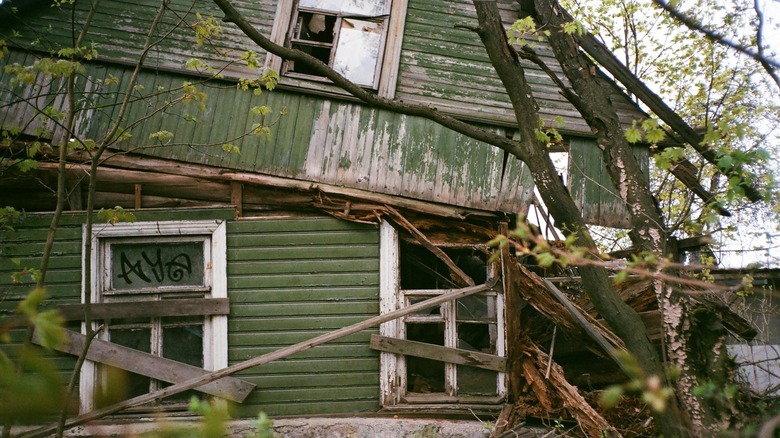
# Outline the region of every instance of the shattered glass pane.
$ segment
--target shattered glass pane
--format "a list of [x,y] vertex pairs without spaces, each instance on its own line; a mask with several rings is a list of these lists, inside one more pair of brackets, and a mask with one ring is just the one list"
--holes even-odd
[[457,320],[486,321],[496,321],[495,297],[484,295],[475,295],[463,298],[456,301],[456,316]]
[[299,7],[317,9],[331,11],[344,14],[351,14],[361,16],[377,16],[389,14],[390,0],[300,0]]
[[298,17],[298,21],[296,31],[296,36],[300,39],[311,41],[326,43],[332,43],[334,36],[334,28],[336,20],[336,16],[322,14],[301,12]]
[[373,85],[379,55],[384,23],[344,18],[342,24],[333,65],[333,69],[343,75],[348,79],[360,85],[369,86]]

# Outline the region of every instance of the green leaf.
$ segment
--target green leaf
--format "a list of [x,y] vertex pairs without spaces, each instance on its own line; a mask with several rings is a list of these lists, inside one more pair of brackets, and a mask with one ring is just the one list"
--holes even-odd
[[65,341],[64,320],[58,310],[53,309],[41,312],[31,318],[32,323],[36,329],[36,333],[42,346],[48,349],[52,349],[61,344]]
[[36,288],[27,295],[27,297],[19,303],[18,308],[19,312],[22,314],[32,318],[36,314],[38,313],[38,308],[43,301],[47,298],[47,293],[45,288]]
[[624,134],[626,139],[629,143],[636,143],[642,140],[642,134],[640,130],[632,127],[632,128],[627,129]]
[[153,140],[157,140],[164,143],[169,141],[173,139],[174,135],[172,132],[166,130],[162,130],[157,132],[152,133],[149,135],[149,139]]
[[604,407],[608,409],[613,407],[617,405],[620,401],[623,395],[624,391],[623,387],[618,385],[614,385],[609,387],[601,393],[599,399],[599,403]]

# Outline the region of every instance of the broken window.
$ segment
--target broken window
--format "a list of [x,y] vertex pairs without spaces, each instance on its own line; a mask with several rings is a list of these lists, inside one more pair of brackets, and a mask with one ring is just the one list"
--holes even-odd
[[[492,366],[477,367],[458,363],[452,356],[475,354],[489,359],[502,360],[505,353],[504,340],[503,295],[495,291],[486,291],[410,314],[379,329],[383,336],[399,339],[398,344],[405,354],[388,355],[394,352],[391,347],[377,348],[387,353],[382,354],[383,365],[392,364],[393,369],[384,371],[382,376],[395,374],[395,383],[389,379],[383,383],[383,401],[384,405],[402,403],[449,403],[453,402],[494,403],[502,399],[506,393],[505,374]],[[422,246],[398,241],[396,276],[388,275],[387,279],[397,285],[382,290],[395,291],[397,299],[385,301],[401,308],[459,289],[452,280],[446,264]],[[492,277],[485,252],[465,248],[444,250],[453,262],[479,285],[485,283],[488,277]],[[388,240],[383,233],[382,245]]]
[[[185,303],[211,298],[226,297],[225,280],[225,224],[211,220],[173,223],[154,222],[113,225],[93,232],[93,268],[91,298],[93,303],[129,310],[102,317],[94,324],[103,323],[98,339],[139,352],[169,360],[207,370],[214,370],[227,366],[226,316],[218,315],[152,311],[148,303],[166,302],[165,308],[175,309]],[[81,386],[82,412],[148,393],[170,385],[167,381],[151,377],[155,372],[144,373],[144,364],[134,364],[135,373],[121,368],[121,364],[110,365],[90,362],[82,372]],[[170,397],[156,403],[160,407],[174,409],[185,408],[193,390]],[[136,361],[150,360],[145,368],[160,368],[152,360],[138,354]]]
[[[371,88],[377,88],[385,36],[390,12],[390,0],[343,1],[327,0],[299,0],[290,28],[289,46],[309,54],[328,65],[354,83]],[[289,61],[285,63],[283,72],[288,75],[300,75],[321,78],[321,74],[305,66]]]
[[[279,0],[278,5],[270,39],[275,43],[300,50],[318,59],[356,84],[376,91],[379,96],[390,98],[394,97],[406,11],[408,0]],[[266,57],[265,66],[281,73],[281,84],[331,94],[344,95],[344,91],[330,85],[321,72],[293,61],[284,61],[279,57],[269,53]]]

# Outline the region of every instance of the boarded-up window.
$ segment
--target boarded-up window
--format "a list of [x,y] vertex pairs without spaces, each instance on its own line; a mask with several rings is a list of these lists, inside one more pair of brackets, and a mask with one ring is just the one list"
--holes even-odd
[[[93,266],[91,299],[98,311],[95,317],[103,325],[98,339],[120,346],[201,369],[212,370],[227,366],[226,315],[213,313],[213,298],[226,298],[225,279],[225,224],[220,221],[194,221],[190,222],[145,222],[115,225],[96,229],[93,233]],[[137,360],[149,363],[125,367],[120,363],[91,362],[82,370],[81,389],[82,410],[90,410],[159,389],[169,385],[172,380],[161,380],[160,373],[145,369],[159,367],[153,359],[136,355]],[[155,403],[184,408],[191,393],[182,393]],[[190,310],[181,312],[171,311],[181,306]],[[196,311],[199,306],[205,309],[201,312]],[[103,308],[114,310],[107,313]]]
[[[393,367],[381,373],[392,377],[383,382],[383,404],[388,405],[402,403],[498,403],[506,394],[505,376],[503,372],[505,361],[503,295],[495,291],[487,291],[478,294],[444,303],[439,306],[410,314],[393,323],[379,328],[382,336],[372,339],[372,347],[384,352],[382,356],[383,367]],[[387,282],[394,283],[383,288],[383,312],[411,305],[451,291],[457,287],[452,281],[447,266],[425,248],[409,243],[394,241],[398,237],[390,225],[384,224],[382,246],[398,245],[397,266],[393,266],[392,260],[382,264],[382,270],[387,269]],[[445,249],[446,253],[458,267],[478,284],[484,283],[492,276],[485,253],[470,249]]]

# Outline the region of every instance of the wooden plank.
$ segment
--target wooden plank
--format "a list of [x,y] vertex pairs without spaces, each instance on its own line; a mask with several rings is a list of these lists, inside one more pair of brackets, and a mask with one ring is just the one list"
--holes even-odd
[[[91,315],[93,319],[130,318],[151,317],[225,315],[229,314],[229,298],[203,298],[201,299],[183,299],[159,301],[102,303],[95,303],[91,305]],[[83,320],[84,314],[84,304],[66,304],[57,307],[66,321]]]
[[[65,427],[70,428],[153,400],[166,397],[219,380],[236,373],[299,353],[340,338],[419,311],[437,306],[442,303],[455,300],[492,289],[500,289],[495,280],[491,280],[486,284],[455,290],[410,306],[387,313],[375,316],[360,323],[349,326],[318,336],[307,341],[279,349],[261,356],[257,356],[214,372],[201,376],[103,408],[66,420]],[[57,426],[48,425],[19,435],[29,438],[50,434]]]
[[230,185],[231,193],[231,204],[236,207],[237,215],[239,217],[243,216],[243,184],[239,182],[235,181],[231,181]]
[[372,335],[370,343],[370,348],[391,353],[415,356],[440,361],[501,372],[505,371],[506,367],[506,359],[498,356],[484,353],[441,346],[420,342],[394,338],[377,335]]
[[604,351],[622,370],[626,370],[625,366],[619,358],[617,352],[621,348],[609,342],[601,332],[597,329],[595,325],[590,322],[584,314],[577,309],[559,289],[548,280],[543,279],[544,283],[551,292],[554,297],[559,300],[561,304],[569,310],[576,321],[580,324],[583,329]]
[[[112,343],[96,339],[91,344],[86,359],[115,367],[155,379],[175,384],[208,375],[210,371],[153,355]],[[196,387],[198,391],[241,403],[256,386],[239,378],[228,377]],[[65,329],[66,342],[56,347],[57,350],[74,355],[81,355],[87,336]],[[37,335],[33,340],[38,343]]]
[[134,184],[134,208],[139,210],[142,206],[142,184],[138,183]]

